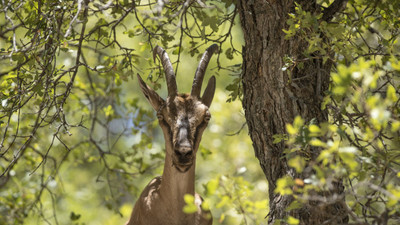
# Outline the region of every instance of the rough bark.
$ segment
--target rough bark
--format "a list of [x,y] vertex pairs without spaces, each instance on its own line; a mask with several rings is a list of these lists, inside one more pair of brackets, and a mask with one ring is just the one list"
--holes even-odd
[[[286,133],[285,127],[287,123],[292,123],[294,118],[299,115],[307,121],[315,119],[319,122],[327,121],[327,113],[320,108],[324,92],[328,89],[329,81],[329,73],[332,66],[331,61],[322,64],[322,60],[315,59],[306,61],[302,69],[293,69],[291,82],[287,73],[282,70],[284,55],[300,59],[304,58],[303,51],[307,46],[306,42],[300,38],[284,39],[285,35],[282,29],[287,28],[286,21],[290,12],[294,12],[295,5],[293,0],[239,0],[238,5],[245,42],[245,46],[243,50],[243,71],[242,78],[244,95],[243,100],[243,105],[247,122],[255,153],[265,174],[269,184],[270,211],[268,215],[268,223],[273,225],[276,220],[284,218],[289,215],[299,219],[301,224],[340,224],[348,221],[341,202],[322,206],[311,202],[300,209],[288,212],[284,210],[293,201],[292,197],[275,194],[276,181],[280,178],[287,175],[294,177],[299,176],[288,166],[284,156],[284,143],[273,144],[273,135]],[[319,10],[315,1],[297,1],[306,10],[313,12]],[[339,181],[333,192],[323,194],[335,194],[340,195],[344,190]],[[312,149],[315,156],[319,149]]]

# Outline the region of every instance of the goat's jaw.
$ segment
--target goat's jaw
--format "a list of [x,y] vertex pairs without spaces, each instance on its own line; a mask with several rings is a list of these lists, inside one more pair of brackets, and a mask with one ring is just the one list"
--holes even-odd
[[193,161],[191,159],[189,162],[185,163],[180,163],[174,160],[173,161],[173,165],[179,172],[184,173],[188,171],[191,167],[193,165]]

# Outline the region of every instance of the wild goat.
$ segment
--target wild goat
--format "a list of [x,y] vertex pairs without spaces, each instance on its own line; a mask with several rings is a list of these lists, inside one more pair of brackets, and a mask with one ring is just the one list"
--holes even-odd
[[[167,54],[161,47],[156,46],[153,52],[153,59],[158,55],[164,69],[167,83],[168,95],[166,100],[163,99],[138,76],[139,83],[142,91],[149,102],[157,113],[159,124],[162,129],[164,135],[166,152],[163,176],[154,178],[145,188],[136,203],[127,225],[207,225],[212,224],[212,217],[210,212],[202,209],[201,205],[203,201],[201,197],[195,192],[195,171],[196,155],[203,132],[207,126],[211,116],[209,108],[214,96],[216,81],[214,75],[210,78],[203,95],[200,97],[201,88],[205,72],[210,59],[214,52],[218,50],[218,46],[214,44],[209,47],[203,55],[196,71],[190,95],[178,93],[174,70]],[[185,204],[184,197],[185,193],[195,196],[195,203],[198,208],[197,212],[192,214],[187,214],[182,211]]]

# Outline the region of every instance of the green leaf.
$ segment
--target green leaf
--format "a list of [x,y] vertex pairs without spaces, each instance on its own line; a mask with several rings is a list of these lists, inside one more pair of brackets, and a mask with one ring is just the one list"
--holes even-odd
[[41,82],[39,82],[34,86],[33,91],[36,92],[39,96],[43,96],[43,91],[44,87],[43,89],[43,83]]
[[210,181],[206,184],[206,194],[209,195],[213,195],[219,186],[219,179],[214,179]]
[[220,208],[227,204],[228,204],[228,203],[230,199],[228,196],[224,195],[216,206],[216,208]]
[[302,116],[296,116],[294,120],[293,125],[294,127],[299,128],[303,126],[304,124],[304,120],[300,117]]
[[288,220],[287,218],[287,223],[290,225],[295,225],[299,224],[300,220],[295,218],[291,216],[289,216]]
[[221,0],[224,4],[225,2],[225,8],[226,8],[230,7],[233,3],[233,0]]
[[347,165],[351,172],[357,169],[359,164],[358,163],[355,159],[355,155],[357,154],[357,148],[353,147],[343,147],[339,148],[339,155],[344,164]]
[[275,188],[274,192],[279,194],[282,195],[289,195],[293,194],[292,187],[294,184],[294,183],[293,179],[287,176],[278,179],[276,188]]
[[114,110],[112,106],[110,105],[106,106],[108,107],[103,108],[103,110],[105,114],[106,117],[110,117],[114,115]]
[[72,221],[76,221],[80,219],[81,215],[80,214],[76,214],[73,212],[71,212],[70,217],[71,222]]
[[318,147],[327,147],[327,144],[324,142],[320,140],[315,138],[316,139],[312,139],[309,143],[313,146]]
[[202,157],[206,159],[208,156],[212,154],[211,150],[202,146],[200,146],[200,152]]
[[298,130],[294,128],[291,124],[287,124],[286,127],[287,132],[291,135],[294,135],[298,133]]
[[12,59],[13,61],[17,61],[18,64],[22,64],[25,60],[26,57],[25,57],[24,53],[16,53],[12,55]]
[[232,48],[228,48],[225,52],[225,54],[227,58],[232,60],[233,58],[233,53]]
[[201,206],[202,210],[209,211],[210,209],[210,204],[208,200],[206,199],[205,198],[201,204]]
[[390,100],[390,101],[394,103],[395,102],[398,100],[398,96],[396,94],[396,89],[390,84],[389,84],[387,89],[386,98]]
[[292,210],[298,209],[302,207],[303,205],[301,202],[297,201],[293,201],[285,210],[288,212]]
[[195,197],[193,195],[189,194],[185,194],[184,196],[184,200],[186,204],[183,208],[183,212],[187,214],[191,214],[197,212],[198,210],[197,206],[195,204]]
[[289,159],[288,164],[291,167],[295,169],[297,173],[301,173],[304,169],[306,165],[306,162],[304,158],[300,156],[296,156],[293,158]]
[[285,134],[276,134],[274,135],[273,136],[273,144],[277,144],[283,141],[287,141],[288,140],[288,136]]
[[172,53],[173,55],[177,55],[182,51],[181,47],[177,46]]
[[321,133],[321,129],[316,125],[313,124],[308,127],[309,131],[313,134],[316,134],[317,135]]

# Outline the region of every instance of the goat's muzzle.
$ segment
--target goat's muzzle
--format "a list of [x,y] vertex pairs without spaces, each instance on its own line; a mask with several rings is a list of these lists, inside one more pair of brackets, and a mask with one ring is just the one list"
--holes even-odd
[[193,158],[193,151],[192,147],[178,147],[180,148],[175,148],[174,152],[177,159],[180,164],[186,164],[192,160]]
[[177,169],[181,172],[185,172],[192,166],[194,157],[193,149],[191,145],[176,145],[174,149],[174,164]]

